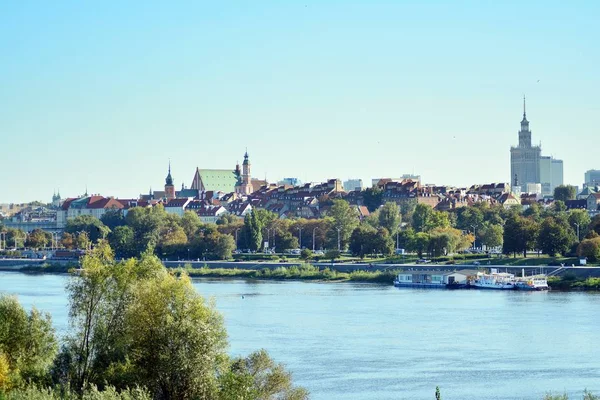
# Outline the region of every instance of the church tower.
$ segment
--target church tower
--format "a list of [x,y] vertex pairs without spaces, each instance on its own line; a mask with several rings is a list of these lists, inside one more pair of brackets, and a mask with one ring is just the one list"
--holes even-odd
[[171,175],[171,169],[170,162],[169,160],[169,165],[168,174],[165,181],[165,188],[164,186],[165,192],[165,196],[167,200],[170,200],[175,198],[175,188],[173,183],[173,179]]
[[244,159],[242,169],[242,176],[240,188],[240,193],[243,194],[248,195],[252,193],[253,189],[251,181],[251,165],[249,161],[249,157],[247,151],[245,152]]

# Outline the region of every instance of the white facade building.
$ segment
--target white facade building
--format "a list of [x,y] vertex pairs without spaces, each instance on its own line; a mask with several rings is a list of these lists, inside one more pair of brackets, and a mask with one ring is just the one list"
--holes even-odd
[[547,196],[552,196],[556,187],[563,184],[563,161],[549,156],[542,156],[540,159],[540,178],[542,190],[542,195]]
[[68,220],[83,215],[90,215],[99,219],[110,209],[123,209],[125,205],[113,198],[108,198],[97,195],[93,195],[79,198],[71,198],[67,199],[62,203],[61,208],[57,211],[56,220],[57,226],[60,230],[65,227]]

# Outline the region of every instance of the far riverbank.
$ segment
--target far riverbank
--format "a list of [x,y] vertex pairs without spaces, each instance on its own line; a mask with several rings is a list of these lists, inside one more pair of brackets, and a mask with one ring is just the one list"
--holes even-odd
[[[388,267],[384,269],[372,267],[364,269],[356,269],[348,271],[339,270],[326,266],[308,264],[286,265],[261,265],[262,268],[253,268],[235,267],[231,268],[213,267],[206,263],[199,266],[179,263],[173,266],[166,266],[179,274],[185,272],[191,277],[204,278],[228,278],[287,281],[292,280],[339,283],[350,282],[376,283],[386,285],[391,284],[399,272],[410,270],[437,270],[439,266],[417,266],[409,265]],[[548,277],[548,283],[552,290],[569,291],[600,291],[600,277],[595,277],[579,268],[568,268],[559,276],[552,276]],[[0,266],[0,271],[10,271],[31,274],[64,274],[80,267],[77,263],[60,264],[56,263],[45,263],[41,264],[13,267]],[[453,266],[454,270],[466,269],[470,266],[458,266]],[[490,266],[479,267],[482,271]]]

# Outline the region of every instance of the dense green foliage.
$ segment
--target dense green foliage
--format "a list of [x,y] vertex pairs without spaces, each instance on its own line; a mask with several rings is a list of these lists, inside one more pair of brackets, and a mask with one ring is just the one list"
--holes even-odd
[[98,219],[90,215],[81,215],[67,221],[67,225],[64,231],[72,235],[84,232],[86,233],[88,237],[92,242],[96,242],[100,239],[104,239],[110,233],[110,229]]
[[398,270],[376,271],[364,271],[342,272],[326,268],[321,268],[308,264],[304,264],[299,266],[283,266],[272,269],[268,268],[260,269],[216,268],[209,268],[205,266],[201,268],[191,268],[189,265],[182,269],[175,270],[179,273],[183,272],[192,277],[231,277],[257,279],[298,280],[346,281],[369,282],[378,282],[388,284],[394,280],[400,271]]
[[291,376],[281,365],[273,362],[264,350],[232,361],[226,354],[227,341],[223,320],[212,302],[208,302],[195,291],[187,274],[183,271],[173,274],[167,271],[156,257],[147,252],[139,259],[115,261],[112,250],[105,241],[101,241],[90,254],[83,258],[81,270],[68,282],[70,330],[63,340],[60,352],[56,355],[57,345],[49,316],[41,316],[35,309],[28,315],[13,297],[0,297],[0,394],[10,399],[137,399],[280,399],[297,400],[307,398],[307,391],[292,385]]
[[554,190],[554,200],[562,201],[564,202],[568,200],[572,200],[575,199],[576,195],[576,189],[574,186],[570,185],[558,185]]
[[[586,210],[567,210],[563,200],[557,200],[549,206],[539,203],[533,203],[524,208],[517,206],[507,208],[482,202],[441,212],[413,199],[381,204],[379,188],[363,192],[364,201],[370,200],[371,215],[359,214],[356,207],[341,199],[324,199],[323,218],[317,219],[291,218],[278,218],[276,214],[256,207],[242,219],[231,215],[219,218],[216,224],[204,224],[193,211],[186,211],[182,217],[167,213],[161,205],[146,208],[134,206],[124,218],[119,210],[110,210],[99,220],[87,215],[70,220],[61,242],[65,248],[89,249],[105,236],[119,258],[137,257],[149,250],[162,259],[179,260],[200,260],[231,259],[235,249],[243,250],[245,254],[264,251],[281,253],[293,249],[307,249],[303,257],[308,260],[308,250],[338,250],[362,257],[372,254],[391,255],[395,247],[417,255],[439,258],[470,248],[492,250],[497,253],[527,256],[530,252],[540,252],[553,256],[586,256],[590,262],[600,259],[593,236],[600,233],[600,215],[591,220]],[[34,247],[42,247],[49,242],[49,236],[34,231],[27,237],[24,232],[7,229],[7,245],[27,243]]]
[[28,313],[24,310],[15,297],[0,295],[0,391],[23,385],[26,381],[39,382],[44,382],[57,351],[57,342],[55,338],[50,316],[39,312],[35,307]]
[[46,247],[52,240],[52,234],[49,233],[40,229],[36,229],[29,233],[25,242],[25,246],[36,249],[40,249]]

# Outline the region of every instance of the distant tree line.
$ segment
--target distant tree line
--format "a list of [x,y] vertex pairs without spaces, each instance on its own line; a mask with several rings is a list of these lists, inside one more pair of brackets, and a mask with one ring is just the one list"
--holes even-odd
[[[507,209],[499,205],[493,206],[483,202],[449,211],[439,211],[415,201],[381,203],[380,191],[375,188],[365,191],[365,202],[372,212],[360,220],[356,207],[341,199],[329,200],[323,219],[281,218],[265,209],[255,209],[242,219],[227,214],[218,219],[216,224],[202,223],[196,212],[186,211],[182,217],[167,213],[161,205],[149,208],[136,207],[129,210],[125,217],[120,210],[108,210],[100,220],[86,214],[69,220],[59,244],[68,249],[87,249],[102,239],[107,239],[118,257],[138,257],[146,251],[153,251],[159,258],[198,259],[229,259],[235,249],[259,252],[265,249],[265,245],[279,253],[289,249],[303,248],[302,258],[314,257],[313,250],[348,251],[356,256],[362,257],[372,254],[390,256],[396,247],[423,256],[437,257],[462,251],[470,247],[496,249],[506,254],[527,256],[527,252],[534,251],[552,256],[563,255],[587,257],[591,261],[600,260],[600,217],[591,218],[585,210],[568,210],[563,200],[556,200],[549,208],[534,203],[525,208],[518,206]],[[52,236],[42,231],[34,231],[28,235],[15,229],[5,229],[8,247],[24,244],[34,248],[42,248],[52,241]]]

